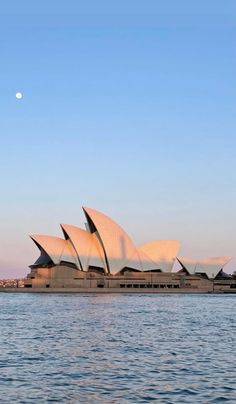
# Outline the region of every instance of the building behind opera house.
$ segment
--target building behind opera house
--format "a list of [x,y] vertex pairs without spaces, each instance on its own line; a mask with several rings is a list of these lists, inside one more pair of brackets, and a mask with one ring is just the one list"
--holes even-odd
[[[231,257],[210,258],[198,262],[178,256],[180,245],[179,241],[173,240],[163,240],[153,241],[137,247],[123,229],[109,217],[102,213],[90,208],[83,208],[86,220],[85,229],[71,225],[65,224],[61,225],[63,237],[58,237],[42,235],[32,235],[31,238],[40,251],[40,255],[34,264],[30,265],[31,270],[25,281],[25,287],[39,290],[49,288],[53,290],[92,290],[123,291],[136,292],[140,291],[171,292],[188,292],[233,291],[236,287],[236,280],[224,272],[224,267]],[[178,263],[179,271],[173,272],[174,263]]]

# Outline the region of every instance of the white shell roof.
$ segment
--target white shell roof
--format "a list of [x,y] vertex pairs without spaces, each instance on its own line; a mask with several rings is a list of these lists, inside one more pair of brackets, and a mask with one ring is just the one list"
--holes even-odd
[[83,208],[87,216],[91,221],[96,229],[99,237],[104,249],[109,266],[109,270],[111,274],[116,274],[125,267],[130,267],[138,270],[142,270],[139,256],[136,248],[131,240],[124,230],[116,223],[106,215],[93,209],[89,208]]
[[160,269],[164,272],[171,272],[173,265],[175,259],[180,246],[179,241],[175,240],[157,240],[140,246],[137,250],[146,254],[151,260],[151,261],[155,263],[155,269]]
[[[43,235],[32,235],[31,238],[35,242],[39,249],[44,251],[51,259],[55,265],[59,264],[63,261],[69,262],[75,264],[78,269],[88,270],[89,266],[104,268],[105,272],[113,274],[119,273],[123,268],[128,267],[141,271],[145,271],[159,269],[165,272],[171,272],[180,244],[177,240],[159,240],[148,243],[136,248],[132,241],[125,231],[115,222],[106,215],[91,208],[83,208],[88,221],[90,231],[74,226],[65,224],[61,225],[66,238],[66,240],[58,237]],[[225,257],[207,258],[203,260],[193,260],[183,257],[177,257],[177,259],[184,268],[191,274],[206,274],[209,279],[215,278],[224,267],[231,259],[231,257]]]
[[140,259],[143,271],[148,271],[160,269],[157,262],[156,264],[145,252],[138,248],[138,252]]
[[192,260],[185,257],[177,257],[177,259],[181,266],[186,269],[189,274],[191,275],[195,274],[195,271],[197,263],[195,260]]
[[178,260],[182,266],[184,266],[190,274],[206,274],[206,276],[210,279],[215,278],[223,268],[232,258],[230,257],[225,256],[223,257],[214,257],[208,258],[201,260],[191,260],[187,258],[182,257],[178,257]]
[[76,253],[74,249],[69,240],[65,240],[58,237],[49,236],[45,235],[31,235],[32,240],[35,242],[39,249],[43,249],[51,259],[55,265],[60,263],[62,261],[66,261],[75,264],[79,269],[79,264]]
[[78,227],[66,224],[61,225],[66,241],[61,238],[41,235],[33,235],[31,237],[40,249],[44,250],[56,265],[63,261],[74,263],[78,269],[88,270],[89,266],[104,268],[106,273],[116,274],[126,267],[135,269],[141,271],[155,270],[159,269],[166,272],[171,271],[176,254],[179,247],[179,242],[175,241],[156,241],[149,243],[137,248],[124,230],[119,225],[106,215],[91,208],[83,208],[88,222],[88,226],[86,230],[82,229]]
[[221,270],[231,259],[231,257],[216,257],[212,258],[207,258],[197,263],[195,271],[195,273],[205,273],[209,279],[211,278],[215,278]]
[[66,224],[62,224],[61,226],[63,230],[67,235],[71,241],[76,252],[77,252],[82,268],[80,269],[87,271],[89,266],[95,266],[103,268],[106,272],[106,265],[103,250],[97,238],[96,234],[92,234],[85,230],[75,226]]

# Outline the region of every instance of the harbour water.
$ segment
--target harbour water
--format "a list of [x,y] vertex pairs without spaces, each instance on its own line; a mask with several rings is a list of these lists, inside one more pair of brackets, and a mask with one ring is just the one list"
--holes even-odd
[[138,403],[236,403],[236,295],[127,295],[111,294],[107,295],[57,294],[28,294],[0,293],[0,317],[1,321],[0,344],[0,403],[7,403]]

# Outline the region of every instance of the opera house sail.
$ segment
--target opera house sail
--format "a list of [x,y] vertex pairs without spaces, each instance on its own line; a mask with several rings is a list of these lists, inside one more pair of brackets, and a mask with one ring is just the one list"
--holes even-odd
[[[119,224],[106,215],[96,210],[84,207],[83,209],[86,220],[85,229],[67,224],[61,224],[63,238],[45,235],[30,235],[40,252],[40,257],[30,266],[31,270],[25,281],[25,287],[38,288],[74,288],[89,289],[93,288],[130,289],[180,289],[186,286],[186,278],[190,282],[192,289],[212,288],[210,280],[220,275],[223,276],[223,267],[230,258],[226,257],[215,259],[209,259],[198,263],[178,257],[180,245],[179,241],[173,240],[161,240],[153,241],[137,247]],[[173,266],[177,259],[180,267],[179,273],[173,272]]]

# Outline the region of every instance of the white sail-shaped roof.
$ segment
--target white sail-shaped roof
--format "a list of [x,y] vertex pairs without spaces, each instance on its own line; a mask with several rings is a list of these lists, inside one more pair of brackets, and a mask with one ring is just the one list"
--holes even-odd
[[143,271],[149,271],[156,270],[160,269],[157,263],[154,262],[145,252],[140,249],[138,249],[137,248],[140,259]]
[[31,235],[32,240],[33,240],[41,251],[42,248],[51,259],[54,264],[60,264],[60,262],[65,261],[74,264],[79,268],[79,264],[76,253],[70,241],[62,239],[58,237],[49,236],[43,235]]
[[139,256],[137,251],[133,243],[129,237],[123,229],[116,223],[106,215],[93,209],[89,208],[83,208],[86,215],[91,233],[96,233],[99,238],[104,250],[109,272],[112,274],[116,274],[125,267],[130,267],[138,270],[142,269]]
[[61,225],[64,232],[64,234],[68,236],[72,243],[75,250],[76,250],[82,269],[82,270],[87,271],[89,266],[93,266],[103,268],[106,272],[106,264],[103,250],[97,238],[96,234],[92,233],[78,227],[66,224]]
[[232,258],[230,257],[215,257],[213,258],[207,258],[197,263],[195,271],[196,274],[206,274],[209,279],[215,278],[223,268]]
[[138,249],[139,253],[141,251],[145,253],[156,265],[155,269],[159,269],[164,272],[171,272],[173,266],[174,260],[179,249],[180,245],[179,241],[175,240],[158,240],[140,246]]
[[197,263],[195,260],[192,260],[188,258],[184,257],[177,257],[177,261],[179,262],[182,267],[182,269],[184,269],[189,273],[187,274],[191,275],[195,274],[195,271]]
[[209,279],[212,279],[216,277],[223,268],[231,259],[231,257],[223,256],[225,257],[214,257],[208,258],[201,260],[193,260],[183,257],[178,257],[177,259],[183,268],[187,270],[188,273],[192,275],[195,274],[202,274],[206,275]]
[[117,274],[122,270],[126,268],[142,271],[159,270],[166,272],[171,271],[179,246],[179,242],[175,241],[156,241],[149,243],[137,248],[124,230],[119,225],[106,215],[100,212],[90,208],[83,208],[87,219],[87,226],[85,230],[75,226],[65,224],[61,225],[66,240],[56,237],[37,235],[31,237],[40,249],[42,254],[34,265],[45,265],[50,264],[50,260],[56,265],[63,261],[75,264],[77,268],[86,271],[92,267],[103,268],[105,273]]

